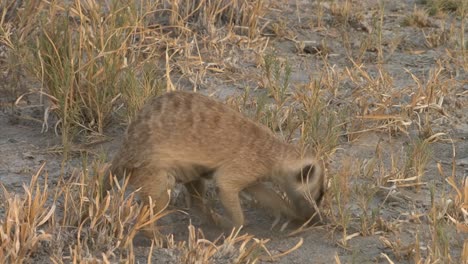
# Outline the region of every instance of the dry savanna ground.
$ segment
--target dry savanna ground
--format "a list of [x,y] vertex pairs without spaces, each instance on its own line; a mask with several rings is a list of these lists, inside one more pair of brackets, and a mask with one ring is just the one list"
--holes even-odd
[[[0,255],[0,263],[388,263],[468,263],[468,55],[467,22],[468,0],[315,0],[222,0],[146,0],[124,1],[72,0],[68,1],[26,0],[0,0]],[[175,206],[161,214],[139,204],[136,190],[127,189],[125,182],[115,186],[110,194],[101,199],[99,179],[103,176],[103,165],[115,153],[127,125],[147,99],[172,90],[191,90],[215,97],[269,127],[285,140],[310,145],[326,167],[327,193],[320,207],[321,221],[313,225],[278,225],[270,229],[274,219],[251,199],[243,199],[248,224],[241,232],[221,235],[217,228],[200,222],[183,208],[183,193],[177,188],[173,193]],[[156,221],[167,236],[165,241],[143,238],[138,231]],[[210,199],[218,209],[216,195],[210,191]]]

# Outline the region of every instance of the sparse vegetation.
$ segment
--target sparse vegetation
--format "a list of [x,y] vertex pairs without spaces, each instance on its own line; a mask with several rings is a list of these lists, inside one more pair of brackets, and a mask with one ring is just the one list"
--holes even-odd
[[403,26],[405,26],[426,27],[430,25],[427,11],[424,9],[422,9],[415,7],[413,12],[405,17],[402,23]]
[[460,10],[462,9],[466,9],[467,5],[466,1],[460,0],[421,0],[420,2],[425,5],[426,5],[431,15],[441,15],[441,13],[451,12],[455,12]]
[[[294,251],[307,261],[317,247],[325,261],[340,263],[368,262],[403,263],[468,263],[468,179],[466,175],[468,104],[467,81],[468,59],[466,33],[468,0],[380,1],[357,1],[345,0],[301,2],[240,0],[210,1],[205,0],[81,1],[0,0],[0,110],[0,158],[0,263],[44,262],[63,263],[134,263],[166,261],[176,263],[257,263],[261,260],[280,261]],[[114,154],[109,146],[99,149],[102,142],[121,137],[124,129],[147,99],[177,89],[191,90],[226,97],[227,104],[266,125],[281,137],[314,152],[324,165],[328,188],[318,212],[320,222],[283,232],[294,225],[287,222],[268,234],[274,239],[260,239],[256,233],[257,218],[267,221],[261,212],[255,213],[244,231],[213,236],[213,230],[200,228],[190,222],[177,232],[185,236],[150,237],[144,246],[136,246],[135,241],[140,232],[154,226],[165,228],[159,220],[166,218],[178,219],[179,212],[171,210],[161,213],[140,204],[137,198],[138,190],[127,190],[125,182],[116,184],[108,194],[101,194],[99,179],[106,178],[104,161]],[[320,231],[320,239],[302,239],[294,236],[313,236]]]

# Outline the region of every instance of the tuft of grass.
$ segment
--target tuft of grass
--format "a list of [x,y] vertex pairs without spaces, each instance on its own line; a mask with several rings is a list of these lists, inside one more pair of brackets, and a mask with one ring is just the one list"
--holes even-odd
[[334,153],[339,142],[339,138],[341,130],[341,125],[339,121],[339,113],[329,108],[322,95],[321,89],[318,81],[311,81],[306,85],[298,88],[294,95],[297,102],[299,102],[301,107],[298,114],[301,124],[301,140],[307,145],[312,147],[316,151],[316,155],[320,157],[328,157]]
[[[127,189],[128,181],[114,187],[108,195],[101,195],[100,179],[109,175],[104,175],[107,171],[104,166],[99,163],[94,163],[89,169],[84,163],[84,169],[80,171],[75,171],[68,180],[61,179],[53,195],[55,203],[61,204],[61,215],[56,215],[51,223],[51,228],[55,230],[57,238],[57,251],[53,252],[51,258],[58,260],[67,259],[67,254],[73,259],[83,260],[92,255],[96,259],[109,259],[130,260],[134,258],[133,245],[133,239],[140,232],[144,232],[158,220],[171,212],[154,212],[151,205],[140,205],[136,199],[136,192],[125,195]],[[163,242],[160,237],[154,237],[154,243],[157,247],[161,247]],[[67,245],[60,244],[66,236],[70,238]],[[100,253],[95,251],[99,249]]]
[[186,34],[190,32],[187,28],[187,25],[194,26],[196,30],[201,32],[205,31],[209,35],[213,36],[217,34],[220,27],[224,25],[228,25],[237,32],[253,38],[257,36],[259,32],[258,28],[259,18],[263,16],[265,11],[265,5],[263,0],[257,1],[250,0],[212,1],[205,0],[193,1],[182,1],[172,0],[167,2],[170,15],[169,20],[170,26],[174,28],[175,33],[181,33]]
[[335,17],[337,21],[340,25],[347,26],[355,13],[353,11],[353,5],[352,1],[348,0],[345,0],[343,4],[343,2],[335,2],[333,1],[330,6],[330,13]]
[[288,28],[287,23],[285,20],[281,19],[279,21],[275,22],[271,25],[271,28],[275,36],[279,38],[291,38],[291,32]]
[[2,183],[3,195],[2,202],[0,205],[4,215],[0,220],[0,262],[5,263],[19,263],[30,258],[38,248],[53,240],[53,236],[51,232],[47,227],[48,222],[56,212],[56,205],[52,205],[48,204],[49,192],[47,181],[47,175],[45,176],[46,182],[42,187],[39,182],[39,178],[44,168],[44,163],[37,172],[32,177],[29,186],[23,186],[25,192],[23,195],[11,194]]
[[440,15],[447,12],[456,12],[462,9],[466,9],[468,5],[465,0],[421,0],[420,3],[426,5],[429,11],[430,16],[431,15]]
[[405,16],[402,22],[402,26],[425,27],[431,26],[430,25],[429,16],[428,12],[424,9],[418,8],[415,5],[413,12]]
[[263,86],[266,87],[269,92],[270,96],[274,98],[276,105],[283,105],[285,101],[287,96],[287,92],[289,92],[292,69],[290,65],[287,61],[283,62],[274,55],[272,54],[268,54],[264,56],[264,82]]
[[[419,244],[417,243],[419,240],[418,233],[416,236],[416,242],[411,243],[409,244],[405,244],[399,239],[393,241],[389,239],[386,237],[382,236],[379,238],[382,243],[388,248],[391,249],[397,260],[401,260],[404,258],[409,258],[410,255],[414,252],[415,252],[413,258],[415,261],[415,263],[419,263],[416,261],[422,261],[421,257],[419,254]],[[382,253],[390,263],[393,263],[386,254]],[[426,263],[430,263],[432,262],[428,262]]]
[[[456,227],[457,230],[461,232],[468,232],[468,176],[460,180],[456,178],[456,154],[455,147],[452,141],[452,155],[451,172],[448,176],[440,163],[437,164],[439,174],[444,178],[446,183],[452,188],[451,192],[446,196],[442,202],[441,210],[437,210],[434,204],[432,211],[433,215],[432,218],[436,220],[446,216]],[[437,215],[434,215],[438,212],[441,212]]]
[[343,163],[342,167],[336,174],[331,176],[330,181],[330,188],[324,200],[325,206],[330,209],[329,217],[333,227],[333,232],[338,231],[342,231],[342,238],[338,241],[341,245],[346,247],[348,240],[352,238],[349,234],[349,226],[351,222],[351,213],[349,204],[352,190],[349,185],[349,182],[355,172],[352,160],[347,158]]
[[373,184],[364,182],[365,183],[356,184],[354,187],[353,194],[357,199],[357,203],[361,211],[359,218],[360,222],[360,234],[364,236],[374,235],[377,228],[377,220],[379,216],[379,208],[374,208],[371,206],[371,202],[379,190],[378,187]]
[[0,78],[0,91],[5,96],[1,101],[6,100],[10,107],[15,111],[15,103],[16,99],[26,92],[24,88],[24,65],[22,65],[23,54],[25,47],[17,44],[24,42],[36,27],[37,13],[44,8],[40,1],[30,1],[26,4],[23,4],[23,1],[12,1],[4,0],[0,2],[0,42],[2,55],[0,57],[0,69],[3,73]]
[[323,5],[324,0],[318,0],[315,5],[314,12],[316,18],[316,22],[315,25],[317,28],[321,28],[324,26],[323,22],[323,18],[325,14],[325,9]]
[[403,171],[404,182],[401,186],[416,186],[417,190],[419,190],[419,187],[423,184],[422,177],[424,176],[426,167],[430,157],[431,157],[431,153],[428,140],[424,140],[416,139],[408,148],[407,160],[405,166],[404,173]]
[[431,202],[432,206],[429,214],[429,218],[431,222],[430,229],[431,237],[431,241],[430,245],[428,249],[428,258],[434,261],[440,261],[450,263],[453,261],[451,256],[449,238],[447,235],[446,229],[448,228],[448,224],[445,220],[440,213],[440,208],[437,208],[437,204],[435,201],[435,187],[431,187]]

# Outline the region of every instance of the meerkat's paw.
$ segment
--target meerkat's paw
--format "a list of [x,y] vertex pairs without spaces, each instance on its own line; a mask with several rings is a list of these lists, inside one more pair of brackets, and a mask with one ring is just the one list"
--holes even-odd
[[[271,226],[270,230],[272,230],[280,223],[281,219],[281,214],[277,214]],[[289,220],[288,218],[281,226],[280,231],[283,232],[291,222],[290,218]]]
[[[227,232],[231,232],[233,228],[236,228],[231,220],[215,212],[214,210],[210,209],[209,215],[210,219],[210,220],[213,224]],[[242,226],[245,226],[245,222],[244,220],[244,225]]]

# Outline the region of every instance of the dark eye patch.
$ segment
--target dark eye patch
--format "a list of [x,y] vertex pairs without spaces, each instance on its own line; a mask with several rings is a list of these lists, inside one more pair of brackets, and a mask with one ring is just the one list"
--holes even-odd
[[299,182],[306,182],[310,181],[315,174],[315,169],[316,171],[315,165],[311,164],[309,164],[301,169],[301,170],[296,176],[296,180]]

